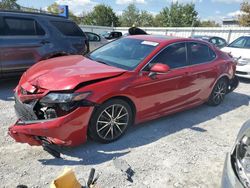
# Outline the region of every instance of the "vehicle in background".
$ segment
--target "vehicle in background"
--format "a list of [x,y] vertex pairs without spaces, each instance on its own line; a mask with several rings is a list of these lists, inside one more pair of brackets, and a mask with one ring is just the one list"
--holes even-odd
[[249,159],[250,153],[250,121],[247,121],[242,127],[239,132],[235,142],[231,151],[231,152],[227,154],[226,159],[224,164],[224,168],[222,177],[221,188],[249,188],[250,186],[250,157]]
[[0,11],[0,77],[8,77],[17,75],[22,73],[32,65],[42,60],[65,55],[74,54],[82,54],[85,52],[86,38],[83,31],[74,22],[62,17],[46,14],[24,12]]
[[222,52],[210,43],[204,41],[191,39],[149,35],[135,35],[119,39],[109,43],[90,53],[85,57],[75,55],[55,58],[43,61],[33,66],[24,74],[15,90],[15,108],[19,118],[17,122],[9,128],[9,134],[18,142],[27,143],[31,145],[54,144],[68,146],[75,146],[85,142],[88,136],[97,141],[105,143],[111,142],[120,138],[130,126],[194,107],[206,103],[215,106],[222,103],[226,94],[234,90],[239,85],[235,72],[236,61],[229,55]]
[[223,48],[223,47],[227,46],[227,44],[226,40],[220,37],[214,36],[196,35],[191,36],[190,38],[203,40],[209,42],[213,44],[217,47],[219,48]]
[[108,40],[101,36],[95,33],[89,32],[85,32],[86,35],[88,39],[88,46],[89,44],[88,48],[90,52],[91,51],[95,50],[95,49],[100,47],[109,42]]
[[231,43],[227,46],[221,49],[223,51],[231,54],[234,58],[238,60],[238,63],[236,69],[236,74],[237,76],[250,79],[250,36],[243,36],[241,37],[240,37]]
[[110,32],[107,32],[102,35],[105,39],[110,40],[118,39],[118,38],[122,37],[122,32],[114,31]]

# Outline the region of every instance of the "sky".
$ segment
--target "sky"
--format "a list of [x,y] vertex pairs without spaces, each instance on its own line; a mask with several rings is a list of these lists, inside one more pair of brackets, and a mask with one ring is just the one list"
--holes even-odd
[[[181,3],[186,3],[191,2],[195,3],[195,7],[199,17],[202,20],[214,20],[220,23],[224,17],[232,17],[240,13],[240,5],[244,0],[16,0],[19,4],[26,7],[41,8],[43,9],[47,7],[51,4],[55,2],[62,5],[69,5],[70,10],[77,15],[83,12],[87,12],[92,10],[94,6],[101,3],[103,4],[110,5],[117,14],[121,14],[124,9],[131,3],[135,3],[136,6],[141,10],[146,10],[150,12],[155,15],[161,11],[163,7],[170,6],[172,1],[175,2],[177,1]],[[250,0],[246,1],[250,2]]]

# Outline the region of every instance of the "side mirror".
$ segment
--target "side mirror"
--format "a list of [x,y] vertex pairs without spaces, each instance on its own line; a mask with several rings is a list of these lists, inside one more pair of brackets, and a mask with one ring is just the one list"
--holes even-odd
[[168,65],[160,63],[157,63],[153,65],[150,69],[150,71],[149,76],[155,78],[153,77],[157,74],[163,74],[167,73],[170,69],[170,67]]

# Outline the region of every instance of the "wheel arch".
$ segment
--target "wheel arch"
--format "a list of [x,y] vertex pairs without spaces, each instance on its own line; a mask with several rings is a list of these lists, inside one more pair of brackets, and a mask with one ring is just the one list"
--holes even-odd
[[218,81],[221,79],[226,79],[229,83],[230,78],[229,75],[225,74],[220,75],[217,79],[216,79],[211,88],[210,95],[211,93],[213,90],[213,89]]
[[117,96],[113,96],[102,101],[96,106],[95,107],[93,111],[89,120],[89,122],[87,130],[87,135],[91,138],[93,138],[90,133],[90,124],[91,120],[96,112],[96,111],[98,108],[98,106],[102,105],[102,104],[111,100],[118,99],[122,100],[128,103],[128,104],[131,108],[132,112],[132,124],[134,124],[136,116],[136,108],[135,104],[132,99],[127,96],[121,95],[115,95]]
[[[135,122],[136,114],[137,114],[137,110],[136,106],[134,102],[130,97],[122,95],[114,95],[116,96],[112,96],[103,100],[99,103],[98,104],[100,105],[108,101],[115,99],[119,99],[124,101],[128,103],[131,108],[133,116],[133,123]],[[93,112],[92,116],[95,112],[97,107],[98,109],[98,107],[97,105],[93,111]]]
[[114,96],[104,101],[103,103],[109,101],[109,100],[118,99],[123,100],[128,103],[131,108],[133,115],[133,123],[134,121],[136,116],[136,112],[137,112],[135,104],[132,100],[132,99],[126,96],[120,95],[116,96]]

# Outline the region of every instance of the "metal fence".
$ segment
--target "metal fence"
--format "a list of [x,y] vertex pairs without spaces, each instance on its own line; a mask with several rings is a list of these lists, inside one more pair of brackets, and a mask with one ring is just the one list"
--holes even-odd
[[[151,34],[164,35],[168,35],[180,37],[189,37],[193,35],[201,35],[214,36],[218,36],[223,38],[229,42],[231,42],[237,38],[244,35],[250,35],[250,27],[198,27],[181,27],[177,28],[157,27],[140,27],[143,29],[148,33]],[[121,31],[123,34],[128,32],[129,27],[117,27],[111,28],[113,27],[92,26],[86,25],[82,25],[81,27],[84,31],[88,31],[100,34],[101,33],[105,31],[111,31],[115,30],[117,31]]]

